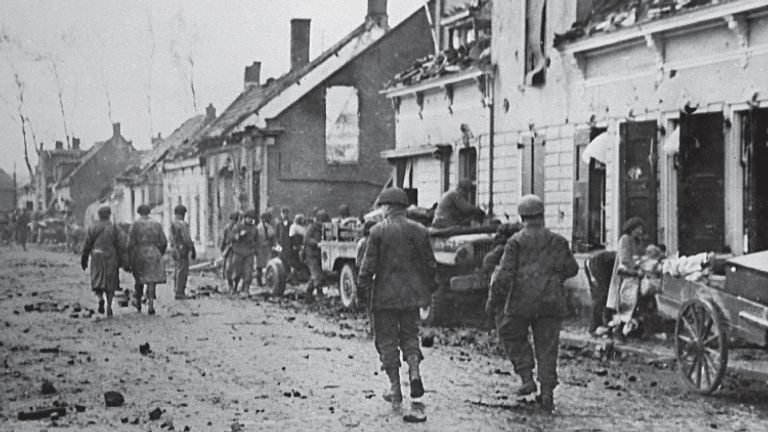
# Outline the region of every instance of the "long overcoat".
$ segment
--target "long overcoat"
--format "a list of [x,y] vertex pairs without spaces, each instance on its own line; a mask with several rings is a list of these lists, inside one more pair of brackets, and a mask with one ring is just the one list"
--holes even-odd
[[119,289],[119,269],[121,256],[124,252],[125,242],[123,233],[112,223],[106,220],[99,220],[88,229],[82,251],[83,256],[90,256],[91,287],[93,291],[113,293]]
[[127,249],[128,258],[135,281],[140,284],[153,283],[166,283],[165,267],[162,258],[166,251],[168,242],[160,223],[143,216],[131,225],[128,236]]

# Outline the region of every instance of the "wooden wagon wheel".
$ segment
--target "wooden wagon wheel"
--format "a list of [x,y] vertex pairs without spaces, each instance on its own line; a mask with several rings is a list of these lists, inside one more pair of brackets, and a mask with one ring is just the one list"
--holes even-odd
[[701,394],[710,394],[718,389],[725,374],[728,360],[728,340],[723,316],[717,307],[709,300],[693,299],[683,304],[678,315],[675,328],[675,345],[678,374],[690,389]]

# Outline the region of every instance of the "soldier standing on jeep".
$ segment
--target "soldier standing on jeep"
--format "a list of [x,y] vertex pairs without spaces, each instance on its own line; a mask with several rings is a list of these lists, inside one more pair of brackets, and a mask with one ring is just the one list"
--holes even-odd
[[550,412],[553,408],[553,391],[557,383],[558,342],[562,318],[566,311],[566,297],[562,285],[565,280],[576,275],[578,271],[578,265],[573,256],[566,239],[544,228],[544,204],[537,195],[527,195],[522,197],[518,205],[518,211],[523,223],[523,229],[511,237],[506,244],[499,268],[493,273],[486,308],[489,317],[494,318],[500,340],[523,384],[516,392],[519,397],[537,392],[537,386],[533,378],[534,353],[528,340],[529,327],[532,332],[538,373],[541,386],[539,399],[543,409]]
[[468,179],[462,179],[456,188],[445,193],[441,198],[436,208],[433,221],[432,226],[436,228],[446,228],[454,226],[459,226],[468,225],[474,220],[482,221],[485,216],[485,212],[477,206],[471,204],[468,200],[469,195],[475,188],[474,183]]
[[419,366],[423,357],[419,347],[419,308],[429,306],[431,301],[431,295],[437,288],[435,277],[437,266],[427,229],[419,224],[406,218],[405,213],[408,202],[407,194],[400,188],[390,188],[383,191],[377,200],[386,218],[371,229],[357,283],[364,291],[372,293],[371,309],[375,343],[384,370],[389,378],[390,390],[384,396],[385,400],[395,403],[402,402],[399,370],[400,366],[400,351],[408,364],[411,398],[420,398],[424,392]]

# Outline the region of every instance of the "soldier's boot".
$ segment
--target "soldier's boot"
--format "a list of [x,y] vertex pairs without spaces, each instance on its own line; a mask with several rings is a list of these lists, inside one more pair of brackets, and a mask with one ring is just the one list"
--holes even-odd
[[148,301],[147,299],[148,305],[148,309],[147,313],[150,315],[154,315],[155,314],[154,303],[154,299],[148,297]]
[[533,378],[533,374],[532,371],[528,371],[521,374],[522,385],[516,390],[515,394],[518,396],[526,396],[534,393],[538,390],[536,383]]
[[133,305],[139,313],[140,312],[142,308],[141,304],[143,295],[143,285],[137,283],[134,287],[134,297]]
[[411,398],[421,398],[424,394],[424,389],[419,367],[420,361],[419,357],[415,355],[410,355],[406,360],[409,367],[409,371],[410,393]]
[[256,278],[257,284],[259,287],[263,287],[264,286],[263,277],[263,270],[260,268],[258,268],[256,274]]
[[554,410],[553,390],[542,386],[541,392],[537,400],[540,405],[542,410],[548,413],[550,413]]
[[403,398],[402,395],[400,380],[399,368],[387,368],[386,373],[389,379],[390,387],[388,391],[383,394],[383,399],[388,402],[393,403],[401,403]]
[[112,304],[113,300],[113,293],[107,292],[106,294],[105,292],[106,298],[106,315],[109,317],[113,316]]
[[102,314],[105,312],[104,305],[105,307],[104,295],[103,291],[97,291],[96,293],[98,297],[98,313]]

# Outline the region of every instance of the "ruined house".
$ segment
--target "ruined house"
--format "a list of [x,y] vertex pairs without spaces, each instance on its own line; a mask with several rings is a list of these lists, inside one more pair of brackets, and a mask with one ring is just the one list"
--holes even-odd
[[111,191],[111,186],[115,178],[131,164],[136,156],[136,151],[133,147],[131,142],[126,140],[121,134],[120,123],[113,123],[113,135],[108,140],[94,143],[92,147],[79,159],[76,166],[53,186],[54,199],[58,202],[58,208],[71,210],[75,218],[81,223],[87,223],[85,216],[86,208],[93,202],[108,195]]
[[54,185],[68,175],[79,164],[79,160],[85,153],[80,147],[80,141],[77,137],[72,139],[72,149],[65,149],[63,141],[56,141],[53,149],[45,149],[41,142],[38,152],[38,160],[35,170],[34,182],[32,185],[36,193],[36,197],[33,201],[33,211],[45,211],[55,204]]
[[767,130],[768,124],[768,5],[765,1],[600,0],[564,2],[529,0],[522,2],[494,2],[492,57],[497,68],[494,93],[497,157],[492,164],[496,172],[494,182],[510,186],[493,197],[499,211],[514,213],[517,198],[538,185],[545,202],[547,226],[573,240],[575,250],[584,251],[603,246],[615,247],[623,221],[637,215],[647,221],[649,241],[667,244],[670,251],[683,254],[727,250],[739,253],[768,249],[768,171],[759,168],[768,162]]
[[253,208],[260,212],[288,205],[294,213],[310,213],[315,206],[333,211],[344,202],[356,213],[368,209],[390,177],[390,167],[380,156],[380,152],[394,147],[394,109],[390,101],[380,92],[397,73],[433,50],[426,10],[421,8],[394,28],[388,28],[386,0],[369,0],[367,16],[362,24],[313,60],[309,59],[309,20],[295,19],[291,21],[291,70],[278,78],[261,82],[259,61],[246,68],[245,89],[203,134],[193,151],[165,162],[164,171],[188,170],[188,177],[182,184],[194,188],[193,207],[199,202],[208,224],[201,234],[201,241],[210,252],[218,242],[221,230],[232,211]]
[[436,51],[420,59],[396,75],[392,83],[384,92],[395,107],[396,125],[396,144],[394,149],[382,151],[382,156],[392,163],[395,185],[406,189],[412,203],[422,207],[430,207],[437,203],[443,193],[465,178],[475,181],[479,187],[469,201],[491,209],[493,202],[491,198],[493,181],[489,163],[491,156],[493,133],[492,113],[493,69],[490,57],[492,4],[489,0],[471,2],[455,0],[434,3],[437,8],[433,19]]
[[13,177],[0,168],[0,212],[5,212],[13,209],[16,205],[16,188],[15,173]]

